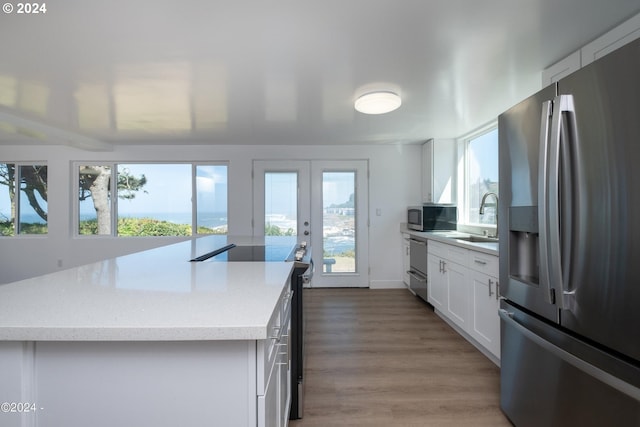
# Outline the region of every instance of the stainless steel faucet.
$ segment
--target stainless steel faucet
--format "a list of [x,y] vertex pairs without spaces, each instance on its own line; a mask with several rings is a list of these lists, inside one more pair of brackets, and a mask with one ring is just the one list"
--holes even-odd
[[496,213],[496,230],[495,237],[498,238],[498,203],[499,203],[497,194],[493,192],[488,192],[483,195],[483,196],[481,200],[479,212],[480,215],[483,215],[486,202],[487,197],[492,195],[495,199]]

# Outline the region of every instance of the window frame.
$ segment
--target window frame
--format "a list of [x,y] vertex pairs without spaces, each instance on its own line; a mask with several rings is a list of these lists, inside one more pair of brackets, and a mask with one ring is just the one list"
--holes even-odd
[[[181,237],[172,235],[164,236],[122,236],[118,234],[118,198],[117,193],[111,196],[109,203],[111,214],[110,234],[80,234],[80,205],[78,197],[80,189],[79,179],[81,166],[109,166],[111,169],[111,182],[117,182],[118,176],[118,166],[130,164],[141,165],[191,165],[191,237],[203,237],[211,234],[202,234],[198,233],[197,212],[198,205],[197,188],[197,168],[200,166],[225,166],[227,169],[227,188],[228,190],[229,167],[229,161],[150,161],[123,160],[119,161],[73,161],[73,186],[74,196],[71,197],[73,221],[73,236],[77,238],[98,238],[102,239],[107,238],[172,238]],[[227,234],[229,224],[228,191],[227,193]]]
[[490,132],[498,130],[498,121],[496,119],[464,135],[457,139],[458,151],[459,155],[458,158],[457,173],[458,177],[457,181],[458,185],[458,230],[471,233],[480,234],[488,234],[495,235],[497,228],[497,224],[492,224],[472,223],[469,218],[470,200],[470,166],[469,145],[472,141],[485,135]]

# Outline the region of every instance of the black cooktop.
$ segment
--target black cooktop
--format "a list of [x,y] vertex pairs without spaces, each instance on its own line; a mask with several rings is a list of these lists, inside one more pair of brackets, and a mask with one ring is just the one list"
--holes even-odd
[[201,261],[238,262],[282,262],[286,260],[294,247],[289,246],[269,245],[261,245],[239,246],[232,244],[190,260],[193,261]]

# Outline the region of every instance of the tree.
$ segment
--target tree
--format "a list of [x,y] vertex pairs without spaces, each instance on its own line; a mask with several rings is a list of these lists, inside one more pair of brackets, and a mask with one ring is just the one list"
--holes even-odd
[[[47,201],[47,174],[48,170],[46,165],[25,165],[19,166],[19,173],[20,182],[17,187],[22,191],[37,215],[47,222],[47,209],[41,206],[38,197],[45,202]],[[0,185],[7,185],[11,207],[11,220],[15,219],[16,215],[16,164],[2,163],[0,166]]]
[[[79,190],[79,200],[84,202],[88,197],[92,199],[96,211],[98,234],[111,234],[111,210],[110,206],[111,188],[110,184],[111,178],[111,166],[101,166],[90,165],[80,167]],[[129,170],[125,169],[118,173],[117,194],[119,198],[129,200],[135,198],[135,193],[141,190],[147,182],[146,178],[144,174],[139,177],[135,177],[130,174]]]

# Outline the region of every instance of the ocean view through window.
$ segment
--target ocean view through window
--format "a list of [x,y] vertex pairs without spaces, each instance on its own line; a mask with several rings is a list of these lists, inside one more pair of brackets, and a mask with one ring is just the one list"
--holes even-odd
[[[113,164],[88,165],[78,165],[78,231],[79,235],[156,236],[186,236],[198,234],[226,234],[228,229],[227,204],[227,164],[155,163]],[[112,182],[118,182],[112,197]]]

